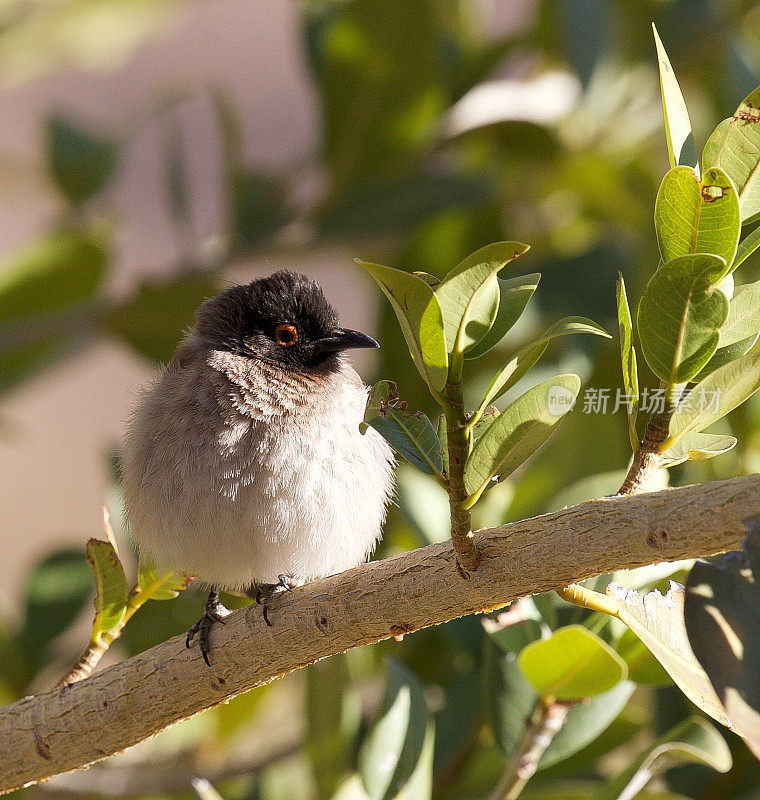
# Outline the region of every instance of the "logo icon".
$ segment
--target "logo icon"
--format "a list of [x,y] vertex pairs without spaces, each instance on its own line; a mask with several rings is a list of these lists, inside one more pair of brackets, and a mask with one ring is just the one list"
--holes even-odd
[[559,385],[554,385],[549,388],[547,399],[547,405],[549,413],[557,417],[561,416],[569,412],[574,406],[576,399],[575,394],[563,386]]

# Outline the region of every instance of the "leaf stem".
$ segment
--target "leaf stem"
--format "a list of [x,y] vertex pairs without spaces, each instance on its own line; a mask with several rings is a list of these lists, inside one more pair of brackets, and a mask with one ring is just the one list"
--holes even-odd
[[603,594],[574,583],[567,586],[561,589],[557,590],[557,594],[566,601],[583,608],[615,617],[620,618],[620,609],[618,603],[612,598],[605,594]]
[[471,529],[471,516],[469,510],[462,508],[462,503],[466,500],[468,495],[464,482],[464,468],[469,454],[470,444],[470,436],[464,411],[461,380],[454,382],[450,379],[444,389],[446,401],[444,409],[446,419],[449,456],[449,466],[448,489],[450,508],[452,542],[460,569],[466,577],[477,568],[481,555],[475,542],[474,535]]
[[662,461],[662,444],[668,439],[669,424],[674,410],[670,407],[663,412],[652,414],[647,425],[643,438],[634,456],[629,472],[615,496],[620,497],[639,493],[646,490],[647,483],[654,472],[660,465]]
[[531,777],[535,774],[541,757],[564,724],[571,705],[542,698],[537,701],[533,712],[527,722],[523,736],[497,787],[488,800],[516,800]]
[[90,675],[114,641],[120,637],[122,631],[126,624],[142,605],[153,596],[154,592],[159,588],[160,582],[141,591],[136,584],[130,592],[126,609],[121,621],[108,631],[101,631],[97,636],[93,636],[88,645],[72,667],[54,684],[53,689],[57,689],[85,679]]

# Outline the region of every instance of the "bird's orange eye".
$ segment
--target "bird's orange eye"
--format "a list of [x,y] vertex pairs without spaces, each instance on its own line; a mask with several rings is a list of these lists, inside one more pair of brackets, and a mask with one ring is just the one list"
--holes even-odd
[[290,324],[280,324],[276,326],[274,334],[275,341],[280,345],[284,347],[290,347],[298,343],[298,332],[295,326]]

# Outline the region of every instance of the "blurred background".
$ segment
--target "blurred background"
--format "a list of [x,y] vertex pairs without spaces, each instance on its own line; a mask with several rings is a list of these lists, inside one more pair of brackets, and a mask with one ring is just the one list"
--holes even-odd
[[[200,301],[222,288],[287,266],[317,277],[346,324],[378,337],[383,350],[354,359],[367,382],[389,377],[412,406],[434,414],[390,311],[374,284],[352,263],[354,257],[442,275],[475,248],[503,238],[532,245],[518,267],[544,275],[524,321],[487,357],[471,363],[468,392],[475,402],[493,372],[520,343],[568,313],[588,316],[615,332],[615,276],[623,272],[633,306],[659,260],[653,225],[654,197],[668,164],[651,25],[655,21],[688,103],[697,147],[760,81],[760,6],[738,0],[275,0],[264,3],[163,0],[2,0],[0,15],[0,702],[49,687],[87,642],[93,583],[84,559],[85,541],[102,534],[101,507],[106,502],[119,528],[118,452],[129,410],[159,364],[168,360]],[[432,784],[435,798],[486,797],[504,764],[494,737],[487,678],[494,668],[480,619],[472,618],[330,660],[195,718],[97,768],[26,792],[38,796],[190,796],[192,777],[210,777],[225,798],[331,798],[355,760],[360,741],[380,701],[388,655],[416,671],[437,724]],[[613,410],[621,383],[617,344],[592,337],[554,344],[530,383],[566,370],[580,373],[587,387],[611,390],[607,413],[578,406],[546,448],[478,507],[476,524],[499,524],[614,491],[630,456],[624,409]],[[604,737],[541,771],[531,786],[537,798],[577,796],[551,793],[562,780],[590,781],[613,774],[631,758],[615,749],[635,741],[634,754],[688,711],[673,687],[639,688]],[[447,537],[447,507],[437,485],[403,466],[380,557]],[[692,483],[760,469],[760,403],[750,401],[725,422],[741,444],[724,457],[671,470],[671,483]],[[190,589],[174,601],[148,604],[128,626],[108,658],[121,658],[183,631],[199,616],[203,597]],[[727,733],[736,765],[723,777],[698,766],[667,773],[669,789],[694,798],[757,797],[760,769],[741,743]],[[739,283],[759,278],[756,258],[739,269]],[[119,530],[122,557],[128,562],[129,542]]]

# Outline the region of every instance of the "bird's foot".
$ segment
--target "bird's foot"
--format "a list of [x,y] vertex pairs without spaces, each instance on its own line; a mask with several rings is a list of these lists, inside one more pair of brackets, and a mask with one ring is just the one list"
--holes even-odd
[[218,590],[214,589],[209,593],[206,603],[204,614],[201,619],[192,626],[187,633],[186,640],[186,648],[190,647],[194,638],[198,635],[200,648],[204,661],[210,667],[209,654],[211,649],[210,642],[210,630],[215,622],[225,623],[225,617],[232,613],[220,602]]
[[283,575],[278,575],[278,582],[273,584],[260,584],[256,587],[255,594],[255,601],[262,606],[263,616],[265,622],[267,626],[271,627],[271,623],[268,614],[271,603],[276,597],[285,592],[301,584],[291,576]]

